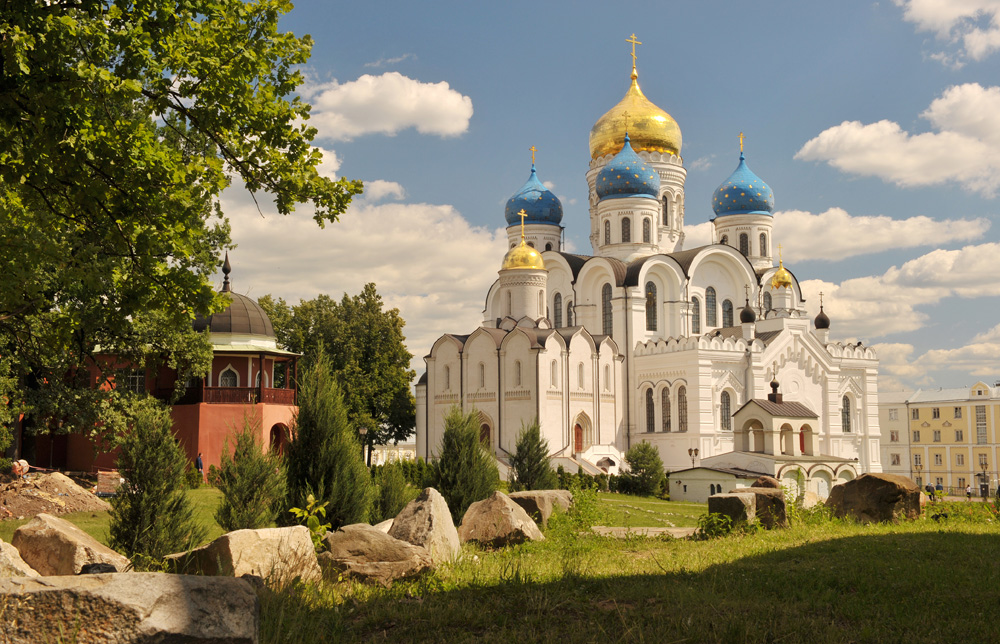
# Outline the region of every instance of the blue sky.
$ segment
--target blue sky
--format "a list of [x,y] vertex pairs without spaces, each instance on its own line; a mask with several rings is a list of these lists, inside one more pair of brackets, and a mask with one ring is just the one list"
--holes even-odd
[[957,386],[1000,377],[1000,0],[897,0],[882,2],[549,2],[369,2],[359,3],[299,2],[281,26],[315,41],[303,93],[311,102],[326,173],[365,180],[366,193],[339,222],[319,231],[306,211],[284,219],[265,210],[262,218],[235,187],[223,199],[238,248],[232,255],[236,290],[256,296],[269,292],[293,302],[321,294],[357,293],[366,281],[374,281],[388,304],[400,308],[417,369],[434,338],[445,332],[468,332],[480,322],[486,290],[495,278],[505,247],[503,204],[529,177],[531,145],[538,147],[538,175],[563,200],[567,240],[572,250],[589,254],[586,174],[589,128],[626,93],[631,67],[629,34],[636,33],[639,81],[647,97],[677,119],[683,133],[688,247],[709,241],[710,195],[737,165],[739,132],[745,132],[748,164],[774,189],[776,205],[774,239],[784,247],[786,263],[802,283],[813,316],[823,290],[835,339],[860,339],[880,350],[882,388]]

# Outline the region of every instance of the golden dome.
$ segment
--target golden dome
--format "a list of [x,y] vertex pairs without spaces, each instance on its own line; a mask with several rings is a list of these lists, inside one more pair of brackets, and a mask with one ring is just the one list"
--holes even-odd
[[658,107],[646,98],[639,87],[635,67],[633,67],[630,86],[623,99],[600,118],[592,128],[590,135],[590,151],[592,159],[619,152],[622,147],[626,130],[626,125],[633,149],[637,152],[645,151],[679,155],[682,147],[682,135],[678,124],[668,113]]
[[772,277],[771,282],[772,289],[785,288],[791,288],[793,283],[792,276],[783,266],[783,262],[779,259],[779,267]]
[[528,245],[522,238],[521,244],[513,248],[505,255],[502,265],[501,270],[520,269],[545,270],[544,262],[539,252],[534,248]]

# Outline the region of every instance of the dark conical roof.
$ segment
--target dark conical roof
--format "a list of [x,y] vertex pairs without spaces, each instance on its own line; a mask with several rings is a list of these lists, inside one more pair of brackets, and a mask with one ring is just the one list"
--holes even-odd
[[228,295],[232,301],[231,305],[224,310],[213,315],[209,318],[198,317],[193,324],[195,331],[203,331],[209,329],[214,333],[225,333],[257,335],[272,338],[276,337],[270,320],[262,308],[253,299],[237,293],[229,292]]

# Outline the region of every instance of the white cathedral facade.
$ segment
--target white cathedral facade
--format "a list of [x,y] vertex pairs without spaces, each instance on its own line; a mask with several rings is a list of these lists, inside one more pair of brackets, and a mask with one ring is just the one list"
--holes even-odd
[[691,468],[759,472],[803,483],[823,497],[831,485],[864,472],[880,472],[875,353],[867,347],[830,341],[830,320],[822,311],[812,320],[796,279],[781,263],[775,266],[772,190],[747,167],[742,150],[737,169],[712,196],[715,244],[684,249],[685,181],[680,128],[672,117],[642,95],[634,66],[626,97],[597,121],[590,134],[589,192],[591,256],[562,251],[562,205],[538,180],[533,162],[528,182],[506,203],[509,249],[487,296],[482,325],[468,334],[444,334],[433,344],[417,387],[417,456],[434,459],[440,448],[446,414],[454,406],[478,410],[483,440],[502,464],[508,460],[521,427],[537,418],[553,459],[570,470],[617,472],[629,447],[642,440],[656,446],[668,471]]

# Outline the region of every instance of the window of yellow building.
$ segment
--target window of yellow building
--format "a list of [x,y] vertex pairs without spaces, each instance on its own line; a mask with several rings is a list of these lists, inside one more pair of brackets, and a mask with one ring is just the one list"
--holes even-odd
[[955,430],[955,441],[958,442],[962,442],[964,439],[964,430]]
[[920,442],[920,431],[918,430],[914,430],[913,433],[913,442]]
[[934,457],[934,465],[939,466],[943,464],[942,454],[935,454]]
[[933,433],[933,441],[936,442],[941,442],[941,431],[939,430],[934,430]]
[[955,407],[954,410],[954,418],[957,419],[961,419],[962,417],[962,408],[960,407]]
[[957,454],[956,457],[956,465],[960,466],[964,466],[965,464],[965,459],[964,454]]
[[932,418],[935,419],[939,419],[940,417],[940,408],[936,407],[932,408]]
[[890,442],[899,442],[899,431],[897,430],[890,430]]
[[911,410],[911,419],[914,420],[919,420],[919,409],[915,408]]

